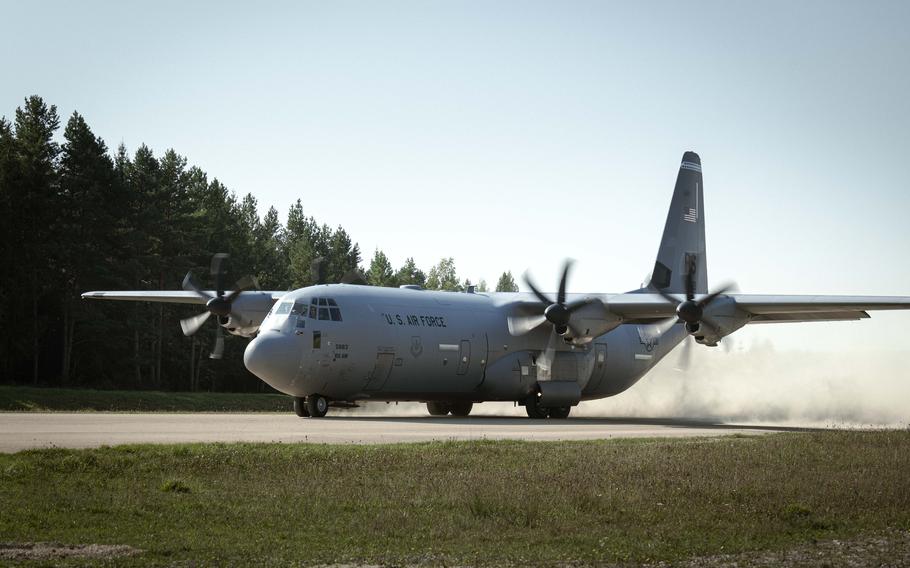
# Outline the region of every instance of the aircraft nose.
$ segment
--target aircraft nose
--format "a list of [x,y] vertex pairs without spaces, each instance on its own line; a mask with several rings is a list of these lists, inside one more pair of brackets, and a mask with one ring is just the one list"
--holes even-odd
[[244,364],[248,370],[277,390],[291,395],[298,396],[294,388],[299,366],[299,354],[295,348],[294,342],[287,336],[278,333],[266,332],[253,339],[244,351]]

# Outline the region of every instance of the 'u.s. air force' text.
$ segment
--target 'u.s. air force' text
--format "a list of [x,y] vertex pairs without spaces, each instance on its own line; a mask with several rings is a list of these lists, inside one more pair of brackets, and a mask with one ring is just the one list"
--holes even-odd
[[381,313],[389,325],[411,326],[420,327],[434,327],[443,328],[447,327],[444,316],[424,315],[406,315]]

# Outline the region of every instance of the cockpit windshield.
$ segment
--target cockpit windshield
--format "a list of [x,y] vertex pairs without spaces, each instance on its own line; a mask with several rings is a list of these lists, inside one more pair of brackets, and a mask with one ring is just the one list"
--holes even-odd
[[313,298],[311,299],[299,299],[295,301],[285,301],[275,305],[268,315],[285,316],[296,316],[310,319],[328,321],[343,321],[341,309],[333,298]]

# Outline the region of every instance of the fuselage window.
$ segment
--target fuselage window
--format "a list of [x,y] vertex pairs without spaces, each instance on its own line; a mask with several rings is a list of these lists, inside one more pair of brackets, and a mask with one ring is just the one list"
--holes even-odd
[[313,333],[312,344],[312,348],[315,349],[320,349],[321,347],[321,332],[319,331],[314,331]]
[[318,319],[321,320],[330,320],[330,318],[329,309],[325,307],[320,307],[318,310]]
[[340,308],[336,307],[332,307],[330,308],[329,308],[332,322],[333,321],[342,321],[341,312],[340,313]]
[[319,298],[318,301],[318,305],[320,306],[324,306],[328,305],[327,302],[328,301],[324,298]]
[[275,315],[285,315],[289,314],[292,308],[293,304],[292,302],[284,302],[279,305]]
[[337,306],[337,304],[334,299],[328,298],[327,300],[327,304],[330,306]]

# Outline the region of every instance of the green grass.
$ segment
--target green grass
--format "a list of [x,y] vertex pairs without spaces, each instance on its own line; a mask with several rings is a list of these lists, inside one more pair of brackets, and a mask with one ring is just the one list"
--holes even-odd
[[292,407],[291,399],[285,395],[275,394],[141,391],[118,391],[0,386],[0,411],[105,411],[128,412],[217,412],[221,411],[238,412],[289,412]]
[[127,544],[146,551],[136,558],[117,559],[117,564],[168,564],[195,561],[202,564],[275,565],[347,562],[389,564],[542,564],[672,561],[700,555],[783,548],[819,539],[843,538],[910,526],[910,431],[789,433],[746,438],[539,443],[523,442],[461,442],[360,446],[249,444],[129,446],[91,450],[35,450],[0,456],[0,542],[55,541],[71,544]]

